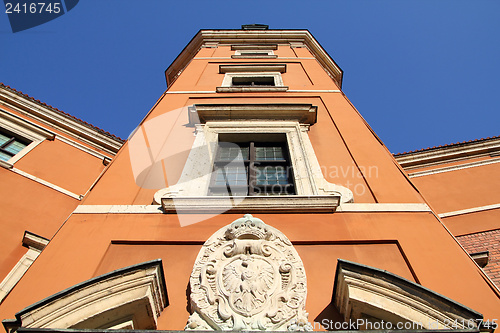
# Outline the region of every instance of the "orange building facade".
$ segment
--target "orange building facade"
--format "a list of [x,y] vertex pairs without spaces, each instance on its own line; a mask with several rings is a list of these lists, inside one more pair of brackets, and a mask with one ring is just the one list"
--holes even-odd
[[[21,227],[45,238],[43,251],[0,304],[0,314],[7,332],[47,329],[270,330],[419,329],[463,328],[473,331],[493,329],[500,314],[500,300],[493,270],[489,277],[468,253],[483,252],[463,248],[458,241],[471,236],[493,235],[499,223],[495,216],[498,200],[488,172],[494,172],[496,139],[490,148],[474,155],[462,152],[451,158],[447,149],[397,155],[396,160],[341,91],[342,71],[307,30],[264,30],[258,25],[238,30],[200,30],[166,71],[167,89],[106,168],[100,160],[63,168],[76,173],[89,169],[89,181],[71,185],[74,178],[61,171],[48,180],[75,193],[84,195],[82,200],[73,199],[53,217],[39,210],[39,218],[48,220]],[[6,276],[22,254],[21,248],[15,249],[2,267]],[[30,153],[12,165],[16,169],[29,164]],[[32,220],[11,210],[10,220]],[[19,231],[7,224],[11,236],[19,244]],[[114,151],[102,148],[100,153],[112,158]],[[38,164],[31,172],[46,172]],[[119,146],[119,141],[104,135]],[[84,159],[75,155],[70,161]]]
[[[0,83],[0,172],[1,176],[0,203],[2,234],[0,245],[0,301],[2,302],[64,222],[78,205],[122,145],[123,140]],[[34,200],[28,199],[32,194]]]

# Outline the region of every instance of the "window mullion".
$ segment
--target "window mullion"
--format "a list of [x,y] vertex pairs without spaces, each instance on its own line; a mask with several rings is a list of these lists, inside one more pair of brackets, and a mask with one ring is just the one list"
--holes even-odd
[[256,156],[255,149],[255,144],[254,142],[250,142],[249,147],[249,160],[250,158],[248,174],[249,172],[249,181],[248,179],[249,187],[249,191],[248,195],[255,195],[256,174],[255,165],[255,160]]
[[13,137],[12,136],[9,140],[4,143],[5,144],[0,145],[0,148],[4,148],[4,149],[6,148],[15,141],[15,138]]

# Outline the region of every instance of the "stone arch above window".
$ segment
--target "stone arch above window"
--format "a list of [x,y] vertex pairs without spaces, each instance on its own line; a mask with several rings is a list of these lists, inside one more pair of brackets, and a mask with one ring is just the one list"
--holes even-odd
[[156,321],[163,309],[169,305],[161,259],[155,260],[116,270],[78,284],[42,300],[27,307],[16,314],[16,319],[2,322],[8,333],[13,332],[19,328],[84,329],[156,329]]
[[332,302],[343,316],[345,321],[358,321],[365,324],[359,329],[372,329],[371,324],[375,326],[382,321],[392,323],[394,328],[398,325],[403,325],[400,329],[471,329],[478,330],[483,317],[481,314],[463,305],[418,284],[386,271],[353,262],[338,259]]

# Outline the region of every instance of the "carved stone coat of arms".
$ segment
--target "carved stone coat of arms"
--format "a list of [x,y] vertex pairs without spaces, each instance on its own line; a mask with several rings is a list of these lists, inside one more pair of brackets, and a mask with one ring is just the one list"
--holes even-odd
[[248,214],[219,230],[207,240],[200,251],[193,268],[190,280],[190,304],[192,312],[185,330],[309,330],[305,305],[307,289],[305,271],[300,257],[287,237],[278,230]]

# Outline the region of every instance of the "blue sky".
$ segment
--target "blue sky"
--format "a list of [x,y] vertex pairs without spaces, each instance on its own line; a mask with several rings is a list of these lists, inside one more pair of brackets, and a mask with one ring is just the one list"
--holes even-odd
[[199,29],[239,29],[241,24],[262,23],[273,29],[308,29],[344,71],[343,91],[393,153],[499,135],[498,91],[500,87],[500,1],[425,0],[361,1],[356,0],[344,1],[249,1],[81,0],[73,10],[50,22],[22,32],[12,33],[4,10],[0,14],[0,82],[19,90],[121,137],[126,138],[166,89],[164,71]]

